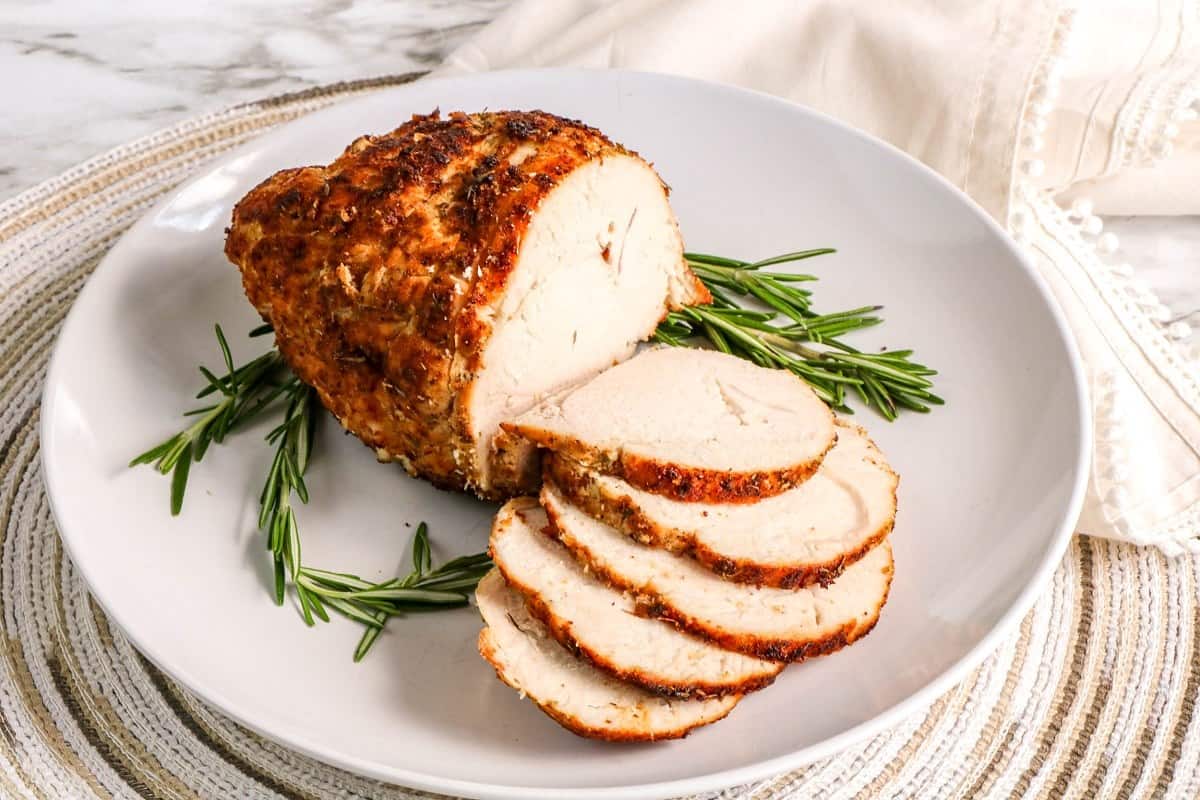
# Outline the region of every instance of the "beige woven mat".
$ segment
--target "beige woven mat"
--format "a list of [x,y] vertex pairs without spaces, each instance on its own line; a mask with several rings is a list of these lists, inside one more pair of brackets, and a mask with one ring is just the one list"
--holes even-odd
[[[107,154],[0,205],[0,625],[0,796],[37,798],[414,797],[411,791],[355,777],[263,740],[210,709],[140,657],[91,600],[78,573],[64,556],[46,501],[38,460],[39,397],[45,366],[56,332],[81,285],[112,243],[155,201],[206,162],[263,131],[340,99],[407,80],[386,77],[247,105],[186,123]],[[1014,635],[961,685],[891,731],[840,755],[779,778],[719,794],[729,798],[842,797],[1199,797],[1200,727],[1193,712],[1200,689],[1200,630],[1196,555],[1169,561],[1156,551],[1081,537],[1075,541],[1051,585]]]

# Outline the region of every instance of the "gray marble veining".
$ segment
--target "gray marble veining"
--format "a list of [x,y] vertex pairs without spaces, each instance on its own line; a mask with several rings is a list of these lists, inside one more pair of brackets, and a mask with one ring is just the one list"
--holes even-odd
[[0,124],[0,200],[103,151],[186,118],[242,102],[338,81],[427,69],[506,6],[510,0],[311,0],[301,3],[278,0],[204,0],[186,3],[143,0],[98,3],[85,0],[8,0],[0,5]]

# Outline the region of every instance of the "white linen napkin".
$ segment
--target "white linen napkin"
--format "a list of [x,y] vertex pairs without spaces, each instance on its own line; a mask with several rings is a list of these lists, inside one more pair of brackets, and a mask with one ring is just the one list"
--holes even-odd
[[768,91],[829,113],[897,145],[937,170],[973,197],[1027,247],[1069,318],[1086,362],[1094,408],[1096,446],[1088,497],[1077,529],[1082,533],[1156,545],[1169,554],[1200,548],[1200,368],[1178,343],[1191,335],[1121,260],[1115,236],[1103,233],[1099,213],[1200,213],[1200,129],[1194,104],[1200,91],[1200,5],[1194,0],[1095,0],[1079,7],[1052,0],[910,0],[894,4],[877,0],[760,0],[736,3],[720,0],[521,0],[447,59],[439,74],[531,66],[617,67],[681,74]]

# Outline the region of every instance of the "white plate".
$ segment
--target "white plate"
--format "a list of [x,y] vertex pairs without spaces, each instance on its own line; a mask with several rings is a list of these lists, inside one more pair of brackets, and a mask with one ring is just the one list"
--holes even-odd
[[[983,658],[1021,617],[1058,562],[1081,504],[1088,442],[1079,361],[1045,288],[1002,232],[976,206],[927,169],[897,151],[816,113],[766,96],[672,77],[618,72],[532,71],[420,82],[333,107],[272,132],[229,155],[166,199],[115,246],[90,279],[64,326],[47,380],[42,435],[46,479],[63,539],[99,602],[141,651],[197,694],[253,729],[330,763],[407,786],[480,797],[643,797],[706,790],[762,777],[827,755],[928,704]],[[858,339],[866,345],[908,346],[941,371],[936,385],[949,404],[927,416],[907,414],[894,424],[860,414],[903,477],[895,542],[897,570],[891,598],[874,633],[852,649],[787,670],[772,688],[747,698],[729,719],[679,742],[637,746],[596,743],[573,737],[499,683],[474,650],[479,621],[471,609],[397,620],[362,664],[350,662],[360,629],[343,619],[308,630],[292,608],[278,609],[268,597],[268,560],[254,522],[256,497],[270,454],[258,435],[239,435],[194,468],[182,517],[168,516],[168,482],[148,468],[126,469],[129,458],[175,430],[199,383],[195,365],[220,363],[210,329],[220,321],[242,358],[263,346],[240,335],[258,322],[221,250],[234,201],[277,168],[328,161],[361,132],[384,132],[437,105],[443,109],[540,108],[588,121],[652,159],[668,183],[690,249],[752,258],[812,246],[835,246],[840,252],[803,265],[820,273],[819,309],[883,302],[887,324]],[[308,482],[314,501],[299,512],[307,564],[383,577],[400,569],[415,522],[429,521],[438,558],[483,549],[492,507],[409,479],[327,423]]]

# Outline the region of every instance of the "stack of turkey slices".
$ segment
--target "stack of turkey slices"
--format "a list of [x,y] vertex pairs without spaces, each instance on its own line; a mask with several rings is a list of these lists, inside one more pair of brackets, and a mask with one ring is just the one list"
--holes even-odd
[[893,557],[887,538],[894,522],[898,478],[862,428],[840,419],[797,377],[717,352],[666,348],[640,354],[502,424],[506,432],[544,448],[541,496],[515,498],[501,508],[494,522],[489,548],[497,567],[479,586],[476,599],[485,622],[478,647],[500,677],[564,726],[580,735],[613,740],[648,740],[678,737],[728,714],[745,693],[769,686],[786,664],[839,649],[871,631],[889,594]]

